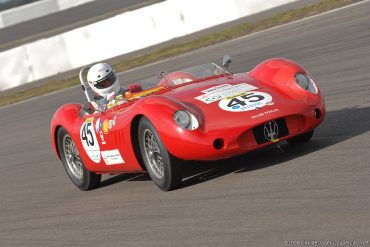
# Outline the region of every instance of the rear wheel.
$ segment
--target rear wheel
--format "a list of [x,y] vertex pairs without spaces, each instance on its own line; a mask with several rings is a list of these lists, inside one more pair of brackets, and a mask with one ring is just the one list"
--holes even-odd
[[77,148],[71,137],[64,128],[60,128],[57,135],[58,149],[64,168],[67,174],[70,179],[79,189],[84,190],[90,190],[96,188],[100,185],[101,175],[88,171],[85,166],[80,156]]
[[182,168],[181,161],[170,154],[162,143],[157,132],[151,122],[147,118],[143,117],[140,121],[138,130],[141,155],[147,170],[152,180],[160,189],[164,191],[168,191],[174,189],[180,185],[182,180]]
[[305,133],[289,139],[287,140],[288,142],[289,143],[294,146],[295,145],[297,145],[308,142],[312,138],[314,131],[313,129],[312,131]]

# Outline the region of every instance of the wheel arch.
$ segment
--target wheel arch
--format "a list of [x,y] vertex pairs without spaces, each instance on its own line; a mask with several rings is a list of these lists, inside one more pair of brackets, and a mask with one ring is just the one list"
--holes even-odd
[[62,106],[57,109],[52,118],[50,126],[51,136],[50,134],[51,144],[55,152],[59,159],[61,159],[61,157],[58,148],[58,133],[61,128],[65,128],[68,131],[72,125],[70,124],[74,122],[76,118],[80,117],[79,112],[82,106],[79,104],[74,103],[70,103]]
[[52,142],[55,152],[60,160],[61,160],[61,157],[59,152],[58,139],[57,140],[59,130],[63,127],[60,125],[59,125],[55,127],[53,137],[53,144]]
[[139,164],[141,168],[145,171],[146,171],[146,168],[143,160],[141,155],[138,137],[138,132],[140,120],[144,117],[146,116],[142,114],[137,114],[132,120],[130,127],[130,133],[132,146],[135,157]]
[[132,119],[131,124],[131,136],[132,146],[135,153],[136,158],[141,167],[144,169],[146,168],[142,159],[138,142],[138,134],[139,124],[140,120],[144,117],[148,119],[154,127],[163,144],[171,155],[176,156],[172,151],[170,147],[174,146],[173,140],[179,140],[177,132],[178,127],[175,123],[173,119],[173,114],[178,110],[189,110],[182,103],[170,98],[163,96],[152,96],[145,99],[145,98],[136,106],[135,115]]

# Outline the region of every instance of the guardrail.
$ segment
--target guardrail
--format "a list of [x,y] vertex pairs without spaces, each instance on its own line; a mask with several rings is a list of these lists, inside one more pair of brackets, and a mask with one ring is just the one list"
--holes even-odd
[[121,14],[105,20],[45,39],[40,40],[11,49],[0,53],[0,91],[14,87],[86,65],[95,62],[104,60],[166,41],[249,15],[296,0],[220,0],[216,1],[210,0],[169,0]]

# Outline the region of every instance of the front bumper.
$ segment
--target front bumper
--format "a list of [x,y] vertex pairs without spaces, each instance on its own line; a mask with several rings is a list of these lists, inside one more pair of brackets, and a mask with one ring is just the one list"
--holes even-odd
[[[165,145],[171,154],[178,158],[185,160],[194,160],[207,161],[224,159],[252,151],[293,137],[310,131],[317,127],[324,119],[325,115],[325,106],[323,105],[320,107],[309,107],[303,113],[277,114],[270,118],[263,118],[258,121],[253,121],[253,125],[249,125],[231,128],[224,128],[212,133],[206,133],[199,131],[189,131],[178,128],[178,133],[177,137],[164,138]],[[278,138],[257,143],[256,136],[252,129],[269,121],[276,121],[279,119],[284,119],[289,132]]]

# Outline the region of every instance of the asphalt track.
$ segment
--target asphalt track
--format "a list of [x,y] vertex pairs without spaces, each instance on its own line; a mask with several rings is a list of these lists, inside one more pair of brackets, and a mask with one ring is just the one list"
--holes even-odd
[[[49,123],[54,111],[62,104],[71,101],[82,102],[83,94],[77,87],[44,96],[0,109],[0,158],[0,246],[279,246],[304,246],[287,240],[310,241],[328,241],[325,246],[355,246],[352,241],[370,241],[370,65],[370,0],[365,2],[322,15],[213,46],[130,71],[120,76],[122,82],[137,81],[163,70],[169,71],[209,61],[220,61],[223,54],[228,53],[233,58],[234,72],[247,71],[257,63],[269,57],[286,57],[297,61],[311,71],[324,92],[328,111],[326,120],[317,130],[311,142],[295,148],[283,143],[285,153],[280,154],[269,148],[232,159],[211,163],[190,163],[186,165],[186,177],[182,188],[166,193],[158,190],[146,175],[123,175],[116,177],[107,177],[101,188],[88,192],[81,192],[72,185],[51,148],[49,138]],[[368,246],[370,242],[362,242],[362,246]],[[305,242],[315,246],[315,242]]]

